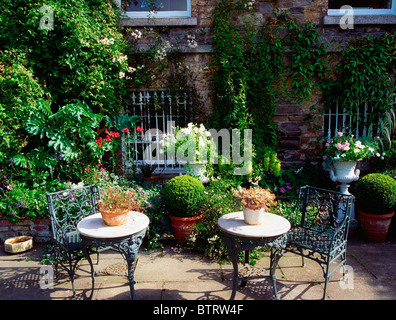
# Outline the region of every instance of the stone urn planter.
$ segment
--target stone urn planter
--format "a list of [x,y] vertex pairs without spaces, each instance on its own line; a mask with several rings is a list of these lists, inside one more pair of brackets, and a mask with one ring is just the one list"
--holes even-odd
[[12,253],[19,253],[24,252],[33,248],[33,237],[29,236],[17,236],[19,237],[15,237],[7,239],[4,243],[4,248],[5,252]]
[[[358,180],[360,175],[360,171],[357,167],[358,165],[358,161],[344,161],[340,160],[342,161],[337,161],[332,163],[332,167],[330,169],[330,177],[332,181],[340,183],[339,188],[340,188],[340,192],[347,195],[351,194],[349,191],[350,183]],[[349,235],[353,235],[355,231],[358,227],[358,222],[355,216],[355,210],[354,205],[352,205],[350,226],[349,231]]]

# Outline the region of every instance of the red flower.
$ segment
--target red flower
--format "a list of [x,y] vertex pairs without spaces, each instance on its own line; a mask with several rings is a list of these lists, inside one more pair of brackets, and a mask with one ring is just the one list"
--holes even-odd
[[145,130],[139,126],[137,126],[137,130],[138,132],[142,132]]
[[120,134],[119,133],[110,131],[110,136],[114,137],[112,138],[116,138],[120,137]]
[[105,139],[107,142],[111,142],[111,139],[109,135],[108,136],[107,135]]
[[127,133],[129,132],[129,129],[128,128],[124,128],[124,132]]
[[99,138],[95,140],[98,145],[98,147],[102,148],[102,139],[103,141],[102,137],[99,137]]
[[108,129],[106,127],[105,132],[107,135],[108,133]]

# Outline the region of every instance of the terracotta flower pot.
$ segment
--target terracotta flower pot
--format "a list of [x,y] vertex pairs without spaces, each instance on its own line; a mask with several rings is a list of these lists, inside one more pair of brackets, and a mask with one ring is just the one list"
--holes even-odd
[[159,176],[160,175],[152,175],[152,176],[147,178],[145,177],[142,178],[143,184],[143,186],[153,186],[158,184]]
[[199,222],[202,218],[203,217],[202,215],[191,217],[178,217],[170,215],[169,217],[170,217],[175,238],[178,244],[182,244],[186,242],[187,239],[190,234],[195,223]]
[[101,214],[104,221],[106,225],[111,226],[119,226],[124,224],[127,222],[128,218],[129,209],[119,209],[112,211],[100,209],[99,211]]
[[357,209],[360,219],[361,226],[364,234],[367,239],[374,242],[385,242],[386,238],[388,232],[392,217],[394,216],[394,212],[384,215],[370,214]]

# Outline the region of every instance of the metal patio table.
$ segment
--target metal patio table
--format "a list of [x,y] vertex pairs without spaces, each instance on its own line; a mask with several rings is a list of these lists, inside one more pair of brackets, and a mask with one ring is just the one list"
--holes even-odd
[[88,261],[91,267],[92,289],[91,293],[88,299],[92,298],[94,287],[94,268],[88,250],[89,246],[106,247],[110,247],[116,251],[120,252],[123,256],[127,263],[128,269],[128,276],[131,298],[136,301],[134,286],[135,281],[134,274],[134,269],[139,249],[145,236],[149,223],[149,218],[142,213],[134,211],[130,211],[127,223],[120,226],[107,226],[104,222],[100,213],[91,215],[85,218],[78,223],[77,228],[80,234],[82,241],[82,247],[84,256]]
[[[249,225],[244,222],[243,211],[226,214],[218,219],[218,225],[221,229],[234,270],[232,294],[230,300],[235,298],[237,288],[239,280],[243,280],[241,286],[245,286],[249,275],[245,276],[239,276],[238,260],[239,252],[245,251],[245,264],[249,263],[249,250],[261,246],[266,246],[271,248],[270,266],[270,274],[264,275],[272,278],[275,297],[279,300],[276,284],[276,268],[279,260],[283,254],[287,241],[287,233],[291,226],[288,220],[280,216],[269,213],[265,213],[265,218],[262,224],[258,225]],[[254,271],[251,275],[255,275]]]

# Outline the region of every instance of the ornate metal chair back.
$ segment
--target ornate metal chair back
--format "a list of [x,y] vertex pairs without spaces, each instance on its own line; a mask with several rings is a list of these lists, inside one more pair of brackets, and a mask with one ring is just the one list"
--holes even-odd
[[73,244],[79,241],[79,234],[77,230],[77,225],[80,220],[87,216],[98,212],[97,207],[97,202],[100,198],[100,188],[94,185],[81,187],[47,194],[47,198],[51,221],[53,234],[53,238],[67,249],[72,249]]
[[299,196],[294,214],[295,219],[294,224],[301,227],[319,232],[332,233],[336,230],[343,228],[348,229],[353,200],[353,196],[309,186],[305,186],[300,189]]

